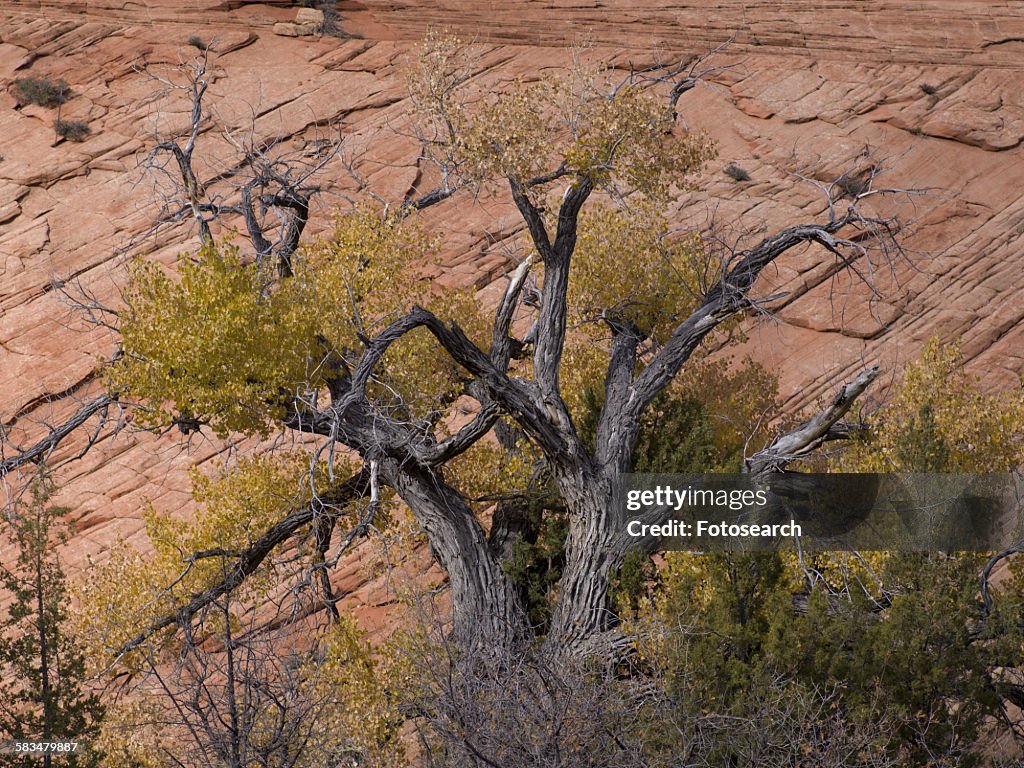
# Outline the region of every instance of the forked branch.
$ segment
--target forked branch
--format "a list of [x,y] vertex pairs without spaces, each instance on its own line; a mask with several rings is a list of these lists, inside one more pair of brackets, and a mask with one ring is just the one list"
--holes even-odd
[[103,394],[82,406],[75,414],[59,425],[50,427],[47,435],[40,439],[30,447],[18,450],[14,455],[5,457],[0,464],[0,477],[29,464],[37,464],[43,462],[59,445],[64,440],[95,415],[99,415],[105,421],[108,407],[118,401],[115,395]]

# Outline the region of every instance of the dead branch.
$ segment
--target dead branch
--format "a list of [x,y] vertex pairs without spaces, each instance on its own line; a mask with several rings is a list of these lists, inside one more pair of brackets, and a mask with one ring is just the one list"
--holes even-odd
[[[51,426],[47,435],[28,448],[15,448],[16,454],[4,457],[0,466],[0,477],[5,476],[10,472],[29,464],[39,464],[45,461],[62,442],[95,415],[100,415],[101,424],[107,422],[107,409],[118,400],[116,395],[104,394],[95,398],[80,408],[75,414],[58,426]],[[4,427],[0,434],[4,436],[3,443],[7,444],[6,433],[8,428]]]
[[833,440],[848,439],[850,435],[850,426],[839,423],[855,402],[879,374],[878,365],[865,370],[852,381],[841,388],[827,408],[811,419],[776,439],[772,444],[745,461],[745,472],[757,476],[780,471],[787,465],[812,453],[827,441]]

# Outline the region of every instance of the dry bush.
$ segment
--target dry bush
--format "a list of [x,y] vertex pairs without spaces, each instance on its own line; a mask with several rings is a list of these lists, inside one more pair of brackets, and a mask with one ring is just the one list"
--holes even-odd
[[899,763],[883,749],[886,723],[857,724],[842,715],[834,692],[805,687],[781,678],[769,686],[751,691],[744,710],[724,713],[677,680],[650,667],[628,669],[618,665],[551,659],[532,651],[507,652],[461,646],[448,639],[430,639],[424,634],[403,646],[408,666],[405,685],[400,691],[405,711],[412,715],[421,746],[423,767],[430,768],[649,768],[675,766],[752,768],[770,765],[843,766],[849,768],[892,768]]
[[735,163],[730,163],[723,171],[726,175],[739,182],[750,181],[751,177],[748,171]]
[[77,142],[82,142],[90,135],[91,130],[86,122],[77,120],[69,120],[57,119],[54,123],[54,129],[56,134],[62,139]]
[[33,104],[49,108],[55,108],[66,102],[70,98],[71,92],[70,88],[64,80],[53,81],[45,77],[39,78],[28,77],[15,79],[13,85],[14,94],[21,104]]

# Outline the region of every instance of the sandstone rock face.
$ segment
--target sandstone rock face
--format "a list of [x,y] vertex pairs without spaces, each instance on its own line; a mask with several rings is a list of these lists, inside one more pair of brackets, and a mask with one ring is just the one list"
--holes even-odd
[[325,19],[325,15],[323,11],[312,8],[300,8],[296,14],[295,23],[299,25],[313,24],[314,25],[322,25]]
[[[445,25],[483,46],[473,84],[483,92],[571,60],[564,45],[586,37],[622,66],[706,51],[734,38],[716,61],[730,65],[679,103],[686,126],[711,132],[721,153],[673,214],[681,226],[715,227],[726,242],[749,242],[773,228],[821,216],[824,199],[815,184],[836,178],[853,161],[887,166],[886,185],[923,192],[890,201],[915,227],[902,260],[861,265],[876,285],[844,272],[820,249],[791,253],[763,278],[763,294],[782,292],[775,320],[752,327],[745,352],[779,370],[788,408],[799,411],[869,362],[896,371],[929,336],[960,337],[971,368],[991,389],[1015,386],[1024,368],[1024,188],[1024,115],[1019,86],[1024,66],[1024,17],[1014,5],[950,0],[838,0],[824,4],[727,0],[696,3],[612,0],[599,3],[372,0],[340,4],[342,30],[352,37],[282,36],[282,25],[301,25],[294,3],[155,0],[66,2],[0,0],[0,422],[12,443],[24,445],[99,389],[92,376],[98,357],[112,354],[117,339],[62,300],[62,288],[115,307],[128,258],[142,253],[168,264],[197,241],[187,226],[153,228],[159,202],[138,164],[160,137],[187,123],[187,103],[145,73],[164,75],[197,52],[186,43],[192,34],[207,42],[215,76],[207,101],[230,128],[315,149],[326,125],[340,125],[361,177],[383,198],[398,199],[422,179],[415,140],[400,129],[408,109],[402,75],[407,54],[430,25]],[[84,458],[63,467],[61,501],[71,507],[77,534],[63,556],[73,572],[123,538],[141,545],[144,501],[190,514],[187,466],[210,465],[232,446],[204,436],[128,431],[102,438]],[[431,223],[447,235],[434,277],[447,285],[470,285],[492,296],[523,226],[508,201],[483,197],[474,206],[454,199],[429,210]],[[52,110],[16,106],[7,86],[18,76],[65,78],[74,92],[61,116],[88,121],[93,133],[83,142],[54,144]],[[349,563],[334,578],[371,626],[384,627],[393,597],[383,580]],[[308,237],[329,226],[329,209],[354,183],[341,163],[328,166]],[[422,551],[408,561],[411,578],[441,579]],[[222,162],[228,151],[221,135],[210,130],[200,140]],[[53,460],[68,459],[82,448],[85,434],[62,446]],[[732,162],[749,172],[749,180],[739,182],[722,172]]]

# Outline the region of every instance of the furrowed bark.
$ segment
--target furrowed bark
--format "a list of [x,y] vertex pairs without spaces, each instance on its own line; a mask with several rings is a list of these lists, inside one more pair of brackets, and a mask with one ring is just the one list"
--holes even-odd
[[[638,376],[633,377],[636,349],[640,341],[635,330],[617,329],[613,338],[612,355],[606,377],[606,398],[599,421],[594,468],[581,464],[574,474],[563,461],[562,471],[553,470],[570,512],[566,567],[559,589],[559,599],[547,645],[559,653],[586,646],[586,638],[606,631],[616,621],[607,608],[611,581],[625,554],[624,544],[610,511],[612,503],[612,483],[619,474],[629,471],[641,417],[650,402],[669,384],[707,335],[725,320],[749,305],[748,293],[765,267],[791,248],[806,242],[819,242],[832,251],[838,246],[832,235],[848,222],[839,218],[822,225],[807,225],[788,228],[743,254],[718,286],[709,291],[702,305],[676,328],[669,340]],[[812,450],[820,444],[878,372],[874,369],[848,386],[827,413],[808,426],[803,440],[786,444],[795,451]]]
[[573,477],[556,478],[565,503],[570,511],[570,525],[566,544],[566,566],[559,584],[558,595],[549,632],[545,640],[545,651],[553,656],[572,655],[586,644],[587,640],[614,625],[616,620],[609,607],[609,593],[612,578],[621,564],[623,555],[619,532],[615,530],[610,484],[595,472],[589,471]]
[[570,429],[567,412],[559,393],[559,371],[565,342],[568,286],[572,255],[575,247],[580,209],[592,191],[593,186],[588,178],[583,177],[570,187],[560,207],[556,240],[544,259],[544,289],[538,321],[538,328],[534,356],[534,378],[546,403],[565,419],[564,428]]
[[382,474],[410,509],[427,536],[435,556],[448,575],[452,601],[453,629],[459,639],[470,644],[510,646],[527,638],[526,617],[517,592],[506,575],[498,558],[488,544],[486,533],[461,495],[450,486],[435,471],[401,465],[393,461],[384,461],[382,465]]

